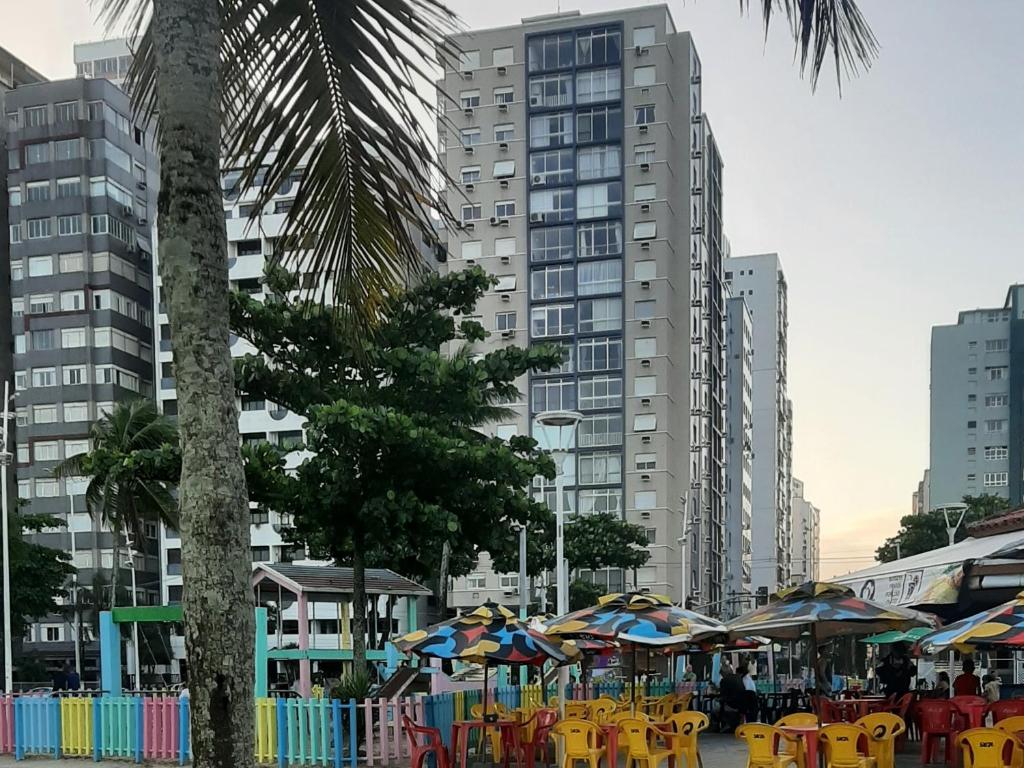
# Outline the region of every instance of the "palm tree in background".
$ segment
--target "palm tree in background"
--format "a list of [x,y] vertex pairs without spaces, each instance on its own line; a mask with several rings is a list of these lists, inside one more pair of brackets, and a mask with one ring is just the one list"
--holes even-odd
[[145,522],[160,522],[178,528],[177,503],[173,495],[173,485],[164,479],[149,477],[125,458],[138,451],[159,451],[162,446],[179,442],[177,430],[173,422],[158,412],[151,400],[138,399],[118,403],[92,426],[90,433],[91,451],[65,459],[53,470],[58,477],[88,477],[89,481],[85,494],[86,506],[90,514],[110,530],[113,536],[113,565],[110,582],[111,593],[109,606],[113,608],[117,603],[122,545],[129,536],[138,550],[145,546]]
[[[257,212],[293,173],[302,173],[299,191],[277,246],[291,268],[328,279],[322,296],[369,333],[388,293],[419,264],[415,231],[429,232],[429,206],[436,204],[430,180],[443,173],[433,141],[415,115],[436,109],[416,92],[417,81],[432,81],[431,61],[454,54],[444,39],[455,27],[455,16],[436,0],[100,0],[109,24],[126,23],[139,42],[130,87],[139,110],[158,115],[160,270],[172,335],[182,455],[180,488],[184,624],[191,680],[193,758],[197,767],[240,768],[253,765],[252,650],[253,623],[248,505],[241,458],[229,341],[227,247],[220,180],[222,152],[241,173],[243,188],[262,176]],[[870,61],[875,52],[875,41],[853,0],[759,0],[765,25],[781,13],[788,19],[801,56],[801,68],[810,70],[813,83],[831,50],[839,77]]]

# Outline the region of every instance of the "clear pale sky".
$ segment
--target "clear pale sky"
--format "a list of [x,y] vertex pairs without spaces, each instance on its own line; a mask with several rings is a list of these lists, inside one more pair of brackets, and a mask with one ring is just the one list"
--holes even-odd
[[[704,102],[725,160],[725,220],[734,255],[777,250],[788,276],[790,303],[789,391],[794,404],[795,471],[806,483],[806,495],[822,509],[823,577],[868,565],[875,546],[896,530],[928,459],[928,378],[930,325],[955,322],[958,309],[1001,304],[1009,283],[1024,280],[1020,248],[1024,227],[1024,89],[1023,4],[1017,0],[860,0],[882,46],[872,70],[845,86],[842,100],[827,73],[814,95],[794,66],[791,44],[779,25],[765,45],[757,17],[740,18],[735,0],[676,0],[670,4],[678,28],[693,31],[703,65]],[[85,0],[4,0],[0,43],[50,77],[73,76],[72,42],[102,37]],[[556,11],[555,1],[521,0],[513,4],[450,0],[470,28],[516,23],[520,17]],[[593,11],[633,4],[625,0],[565,0],[561,8]]]

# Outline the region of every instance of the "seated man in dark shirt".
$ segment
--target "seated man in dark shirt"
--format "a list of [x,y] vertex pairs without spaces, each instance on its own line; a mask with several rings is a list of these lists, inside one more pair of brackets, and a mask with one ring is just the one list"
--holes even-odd
[[731,670],[722,674],[719,686],[720,694],[720,726],[722,731],[734,731],[741,722],[745,713],[745,692],[741,677]]

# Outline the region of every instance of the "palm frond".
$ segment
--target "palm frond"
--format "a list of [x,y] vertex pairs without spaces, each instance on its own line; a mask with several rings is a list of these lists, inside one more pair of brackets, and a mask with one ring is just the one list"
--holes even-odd
[[[761,12],[766,34],[776,14],[782,12],[788,21],[800,60],[800,70],[802,74],[809,70],[812,88],[816,87],[821,70],[830,51],[835,64],[837,83],[841,91],[843,77],[849,78],[870,67],[879,50],[878,41],[858,6],[856,0],[760,0]],[[747,11],[752,0],[740,0],[741,11]]]

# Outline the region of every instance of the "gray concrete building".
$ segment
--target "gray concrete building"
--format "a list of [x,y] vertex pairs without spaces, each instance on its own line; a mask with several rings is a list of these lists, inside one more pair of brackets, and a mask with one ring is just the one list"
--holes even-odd
[[1023,398],[1019,395],[1024,385],[1024,285],[1011,285],[1001,307],[960,311],[956,325],[933,326],[931,338],[929,468],[928,477],[928,508],[961,501],[965,495],[993,494],[1006,498],[1013,507],[1022,503],[1024,452]]
[[792,475],[792,405],[787,394],[787,342],[788,326],[787,285],[778,254],[771,253],[725,259],[725,278],[734,297],[744,299],[749,310],[753,331],[752,392],[752,585],[755,591],[770,593],[790,583],[791,569],[792,512],[791,497]]
[[[523,20],[521,25],[468,32],[453,40],[462,53],[439,81],[439,141],[448,173],[459,183],[446,190],[446,202],[459,215],[460,227],[447,233],[450,271],[478,264],[498,278],[498,285],[479,304],[476,314],[493,335],[479,349],[554,341],[568,348],[566,363],[559,370],[523,379],[514,417],[492,427],[496,435],[530,434],[534,415],[548,409],[575,408],[584,414],[567,472],[566,509],[580,514],[609,511],[646,528],[651,560],[634,574],[615,571],[583,574],[610,591],[636,587],[681,598],[684,568],[687,596],[716,612],[721,601],[725,552],[724,471],[724,304],[722,276],[722,161],[702,107],[701,64],[690,34],[677,30],[666,5],[589,14],[570,12]],[[490,599],[516,603],[519,589],[517,574],[495,574],[483,558],[473,574],[456,582],[450,597],[459,607]],[[537,486],[536,492],[554,506],[554,487]],[[688,541],[682,541],[684,519],[690,520]]]
[[921,514],[931,510],[930,499],[930,471],[925,469],[921,481],[918,483],[917,488],[912,494],[912,514]]
[[[54,479],[53,469],[59,461],[90,449],[90,425],[117,401],[154,396],[151,218],[155,212],[153,160],[147,135],[133,124],[127,96],[106,80],[75,79],[24,85],[6,94],[4,107],[7,129],[7,186],[10,245],[10,315],[13,327],[17,438],[17,489],[29,512],[64,517],[70,525],[37,534],[40,543],[73,552],[81,586],[93,587],[96,575],[122,567],[121,584],[131,583],[129,561],[113,563],[112,536],[85,511],[83,479]],[[71,630],[64,617],[50,617],[31,628],[24,647],[50,663],[72,659]],[[159,596],[157,529],[153,524],[134,559],[140,604],[157,603]],[[87,644],[85,673],[95,664]],[[109,599],[97,582],[96,599]]]
[[74,44],[73,57],[78,77],[108,80],[119,87],[123,87],[134,57],[130,41],[126,38],[111,38],[103,40],[78,43]]
[[820,574],[820,510],[805,497],[804,482],[794,477],[792,481],[792,507],[791,580],[795,585],[809,580],[818,581]]
[[753,334],[751,317],[744,298],[736,296],[726,299],[726,383],[727,387],[726,444],[726,513],[726,558],[725,593],[723,615],[736,616],[753,607],[751,598],[752,570],[752,474],[753,428],[752,395]]

